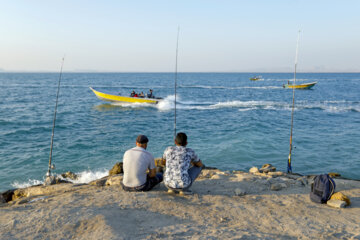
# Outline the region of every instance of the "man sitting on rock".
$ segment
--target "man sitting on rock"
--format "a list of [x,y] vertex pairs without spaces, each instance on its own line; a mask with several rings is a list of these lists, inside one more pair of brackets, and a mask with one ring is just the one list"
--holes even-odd
[[146,151],[148,139],[145,135],[139,135],[136,140],[136,147],[133,148],[126,151],[123,157],[123,168],[124,174],[122,184],[123,189],[126,191],[147,191],[151,190],[154,186],[160,183],[163,179],[162,173],[156,173],[156,169],[153,155],[150,152]]
[[[187,142],[187,135],[184,133],[178,133],[175,139],[175,146],[170,146],[164,151],[163,158],[166,162],[166,168],[164,176],[164,183],[167,188],[169,193],[178,192],[183,195],[192,194],[192,193],[189,189],[202,170],[205,166],[191,148],[186,148]],[[193,165],[191,168],[191,164]]]

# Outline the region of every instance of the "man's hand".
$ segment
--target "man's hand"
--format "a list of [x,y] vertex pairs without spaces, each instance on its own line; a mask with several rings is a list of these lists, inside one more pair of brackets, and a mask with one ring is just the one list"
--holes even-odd
[[152,178],[156,176],[156,168],[152,169],[150,169],[149,172],[149,174],[148,174],[150,178]]
[[204,166],[201,161],[200,159],[199,161],[195,162],[192,163],[197,167],[203,167]]

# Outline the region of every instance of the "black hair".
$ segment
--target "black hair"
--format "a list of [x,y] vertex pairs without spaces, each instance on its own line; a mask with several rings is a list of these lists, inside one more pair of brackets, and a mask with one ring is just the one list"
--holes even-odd
[[176,143],[182,146],[186,146],[187,142],[187,135],[185,133],[181,132],[177,134],[175,139]]

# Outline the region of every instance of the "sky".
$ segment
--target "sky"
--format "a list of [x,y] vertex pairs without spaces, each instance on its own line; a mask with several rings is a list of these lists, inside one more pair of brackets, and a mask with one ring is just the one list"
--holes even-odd
[[299,50],[297,72],[360,72],[360,1],[354,0],[226,0],[79,0],[0,0],[0,71],[13,72],[58,72],[61,66],[61,59],[65,56],[64,71],[73,72],[173,72],[175,68],[176,45],[178,26],[179,28],[178,72],[292,72],[294,68],[297,36],[300,29]]

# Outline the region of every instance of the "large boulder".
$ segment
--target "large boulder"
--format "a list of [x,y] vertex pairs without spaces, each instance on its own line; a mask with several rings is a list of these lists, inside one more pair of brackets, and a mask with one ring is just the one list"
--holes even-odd
[[12,190],[8,190],[4,192],[3,192],[0,194],[5,201],[6,202],[12,201],[12,198],[14,194],[14,191],[17,189],[10,189]]
[[265,164],[262,166],[263,167],[259,169],[259,172],[263,173],[274,172],[276,171],[276,168],[270,164]]
[[249,173],[254,173],[252,174],[259,173],[259,169],[258,168],[254,166],[255,167],[253,167],[249,169]]
[[122,162],[118,162],[111,168],[113,169],[109,170],[109,176],[123,173],[123,164]]
[[60,175],[64,178],[70,179],[73,180],[77,180],[78,178],[78,176],[74,173],[70,171],[63,173]]

